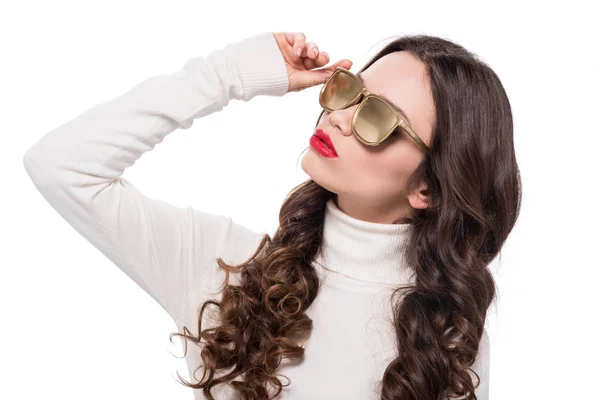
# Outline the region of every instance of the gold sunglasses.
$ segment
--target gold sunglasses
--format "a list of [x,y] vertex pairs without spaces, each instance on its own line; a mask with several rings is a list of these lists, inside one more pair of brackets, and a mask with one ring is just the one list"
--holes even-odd
[[430,153],[430,149],[416,134],[396,109],[388,101],[377,95],[370,93],[359,78],[354,74],[339,65],[334,72],[326,81],[320,91],[319,100],[321,107],[330,112],[343,109],[351,106],[360,103],[353,116],[351,125],[353,133],[363,144],[370,146],[377,146],[390,136],[399,125],[420,147],[423,151]]

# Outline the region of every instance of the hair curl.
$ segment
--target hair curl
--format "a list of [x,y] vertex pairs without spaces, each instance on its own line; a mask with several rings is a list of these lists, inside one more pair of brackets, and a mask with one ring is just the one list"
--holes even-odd
[[[361,70],[365,70],[381,57],[396,51],[409,51],[426,65],[435,107],[435,121],[431,146],[432,150],[408,180],[408,192],[425,181],[430,193],[429,207],[394,222],[412,224],[406,257],[416,276],[415,285],[399,287],[395,293],[403,289],[402,301],[393,302],[393,314],[399,356],[386,367],[381,380],[381,400],[438,400],[453,396],[476,400],[475,387],[469,372],[479,350],[488,308],[496,295],[495,283],[487,266],[499,253],[518,217],[521,199],[521,181],[513,144],[513,124],[510,104],[499,78],[487,64],[459,45],[436,36],[414,35],[398,37],[379,51]],[[254,254],[242,264],[230,267],[219,257],[216,263],[227,272],[221,301],[211,300],[204,301],[198,316],[198,335],[173,333],[197,344],[204,340],[201,356],[206,370],[198,383],[182,382],[186,386],[202,390],[207,399],[215,400],[210,390],[216,385],[227,382],[245,399],[273,399],[290,383],[282,384],[276,371],[283,358],[301,360],[305,349],[298,342],[310,333],[313,324],[306,312],[318,294],[320,281],[312,262],[320,251],[326,204],[335,194],[309,180],[292,189],[279,212],[279,226],[272,238],[266,233]],[[220,326],[202,330],[202,315],[209,304],[219,308]],[[240,285],[229,284],[229,272],[240,272]]]

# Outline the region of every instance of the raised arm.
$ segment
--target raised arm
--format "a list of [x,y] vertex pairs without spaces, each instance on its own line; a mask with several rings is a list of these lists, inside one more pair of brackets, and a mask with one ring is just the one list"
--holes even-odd
[[229,218],[195,210],[191,207],[179,208],[160,200],[147,197],[120,175],[146,152],[151,150],[176,128],[189,129],[194,119],[219,111],[232,99],[247,101],[258,95],[282,96],[288,91],[288,76],[284,60],[272,33],[266,32],[226,46],[204,57],[200,56],[188,60],[179,71],[148,78],[121,95],[91,108],[70,121],[48,132],[27,151],[24,157],[24,165],[33,183],[43,196],[66,221],[149,294],[176,320],[180,319],[190,292],[198,282],[212,283],[216,268],[215,259],[225,247],[236,244],[236,250],[245,255],[259,243],[260,235],[235,223]]

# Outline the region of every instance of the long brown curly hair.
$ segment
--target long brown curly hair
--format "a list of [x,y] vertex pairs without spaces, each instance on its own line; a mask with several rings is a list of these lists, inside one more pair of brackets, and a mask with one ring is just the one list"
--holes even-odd
[[[407,183],[408,192],[424,181],[430,192],[429,207],[394,222],[412,224],[407,259],[416,276],[414,284],[396,289],[406,291],[392,308],[399,356],[382,371],[381,400],[439,400],[451,395],[476,400],[475,387],[469,372],[479,350],[488,308],[496,295],[495,282],[487,266],[499,253],[519,214],[521,198],[521,181],[513,144],[513,122],[510,104],[499,78],[488,65],[463,47],[445,39],[426,35],[398,36],[374,55],[361,70],[365,70],[381,57],[396,51],[409,51],[426,65],[435,106],[435,119],[431,149]],[[203,343],[201,355],[206,370],[198,383],[182,382],[189,387],[202,390],[206,398],[214,400],[211,390],[215,385],[228,382],[243,399],[273,399],[284,387],[276,371],[283,358],[302,360],[304,349],[298,342],[310,333],[313,324],[306,312],[317,296],[320,285],[318,274],[312,263],[321,248],[326,202],[335,194],[309,180],[292,189],[284,201],[279,214],[279,225],[272,239],[267,233],[250,259],[237,266],[228,265],[219,257],[216,263],[227,272],[220,301],[208,300],[203,303],[198,316],[198,336],[193,336],[185,326],[184,333],[172,333],[196,344]],[[217,306],[220,326],[202,329],[202,316],[208,305]],[[229,284],[230,271],[239,273],[239,285]]]

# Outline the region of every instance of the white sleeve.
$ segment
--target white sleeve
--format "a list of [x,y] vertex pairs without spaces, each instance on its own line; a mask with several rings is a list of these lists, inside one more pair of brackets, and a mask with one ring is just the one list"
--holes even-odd
[[232,99],[247,101],[258,95],[281,96],[287,92],[288,80],[285,63],[272,33],[265,32],[228,45],[204,57],[200,56],[190,59],[176,72],[150,77],[119,96],[95,106],[42,136],[24,155],[24,166],[33,183],[49,204],[76,230],[159,303],[176,320],[180,319],[191,289],[198,279],[213,280],[215,261],[225,246],[239,245],[239,252],[258,243],[258,234],[235,223],[228,217],[214,215],[193,209],[176,207],[164,201],[147,197],[120,175],[146,152],[151,150],[176,128],[189,129],[194,119],[219,111]]

